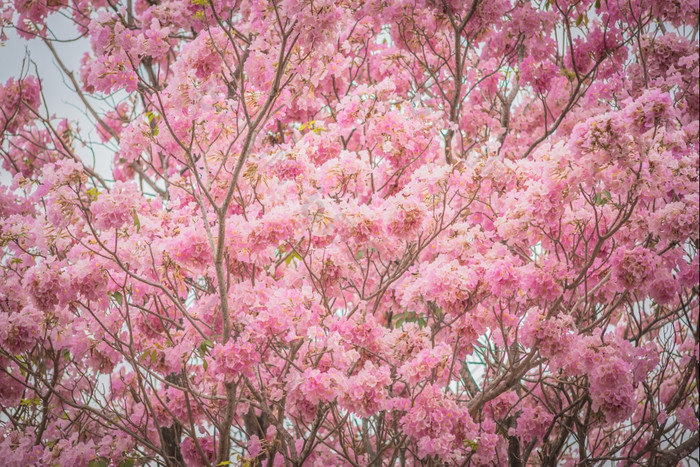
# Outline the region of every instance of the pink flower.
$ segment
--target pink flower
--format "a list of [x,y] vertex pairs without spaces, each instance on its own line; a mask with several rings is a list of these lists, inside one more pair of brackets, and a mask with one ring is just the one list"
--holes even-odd
[[513,295],[517,290],[518,284],[519,286],[518,276],[512,262],[507,260],[501,260],[496,262],[485,272],[485,279],[489,285],[491,292],[495,295],[501,297],[505,297]]
[[212,361],[210,365],[210,370],[215,379],[225,382],[231,381],[237,378],[240,374],[249,375],[251,372],[251,367],[259,362],[259,356],[253,343],[244,341],[230,341],[225,345],[217,344],[211,349],[210,354]]
[[541,405],[533,406],[527,405],[523,407],[522,412],[517,421],[516,433],[524,443],[528,443],[534,440],[542,440],[548,432],[554,418],[552,414],[548,413],[546,409]]
[[376,367],[371,361],[366,361],[363,368],[356,374],[348,378],[346,392],[342,397],[341,402],[351,411],[363,417],[369,417],[380,411],[385,409],[385,402],[388,398],[386,387],[391,383],[390,372],[387,367]]
[[105,230],[115,228],[120,228],[126,225],[132,225],[134,222],[134,212],[140,195],[138,193],[134,184],[120,182],[116,182],[112,189],[108,192],[104,192],[99,195],[96,201],[92,203],[91,208],[94,220],[94,224],[96,228]]
[[521,329],[520,334],[523,344],[530,348],[538,345],[540,353],[543,357],[552,359],[552,364],[554,369],[558,369],[564,365],[564,360],[568,355],[574,340],[574,336],[571,331],[573,324],[571,317],[563,314],[556,317],[547,318],[539,310],[535,309],[530,311]]
[[475,440],[477,436],[477,429],[466,408],[457,405],[452,397],[436,385],[428,385],[420,393],[400,421],[405,432],[418,443],[418,455],[422,458],[435,455],[444,460],[459,460],[466,454],[465,441]]
[[252,459],[258,456],[262,449],[260,440],[257,435],[252,435],[248,440],[247,448],[249,454]]
[[697,414],[692,405],[686,405],[686,406],[679,408],[675,410],[674,414],[676,418],[686,430],[693,432],[697,431],[699,424]]
[[42,262],[30,269],[25,276],[25,287],[37,308],[43,311],[53,311],[54,307],[58,305],[62,298],[66,296],[66,280],[63,269],[57,262],[52,263]]
[[600,365],[593,369],[589,376],[591,396],[594,410],[602,410],[608,422],[613,423],[624,421],[631,416],[635,406],[632,369],[630,365],[614,355],[608,354],[604,358]]

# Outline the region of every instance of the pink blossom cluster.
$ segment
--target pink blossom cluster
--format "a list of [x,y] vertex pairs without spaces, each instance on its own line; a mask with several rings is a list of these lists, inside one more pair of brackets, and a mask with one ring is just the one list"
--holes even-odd
[[[426,385],[416,397],[412,405],[406,409],[406,414],[400,420],[406,434],[416,440],[419,458],[434,456],[453,461],[457,461],[463,458],[467,452],[473,449],[469,442],[476,440],[478,430],[467,411],[459,406],[443,389],[434,385]],[[397,401],[396,404],[400,407],[408,401]]]
[[98,197],[96,201],[92,203],[91,210],[95,217],[94,225],[99,229],[105,230],[124,227],[129,222],[133,223],[135,206],[138,200],[136,187],[129,183],[117,182],[109,192],[101,193]]
[[41,99],[40,92],[41,87],[40,82],[35,76],[29,76],[24,79],[18,81],[11,77],[4,85],[0,85],[0,102],[2,102],[0,109],[0,126],[3,130],[2,137],[5,138],[7,134],[13,134],[33,120],[32,112],[39,108]]

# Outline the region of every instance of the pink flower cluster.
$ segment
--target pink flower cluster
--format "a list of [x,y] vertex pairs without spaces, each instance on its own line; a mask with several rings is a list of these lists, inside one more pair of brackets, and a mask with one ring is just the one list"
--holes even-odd
[[407,361],[404,365],[399,368],[398,372],[407,383],[412,386],[423,380],[433,376],[434,373],[440,375],[445,369],[449,362],[453,350],[446,344],[440,344],[434,347],[425,349],[421,351],[412,359]]
[[363,367],[356,373],[349,377],[347,381],[345,394],[341,398],[341,402],[348,410],[353,412],[362,417],[369,417],[386,408],[388,395],[387,388],[391,383],[390,370],[387,366],[377,367],[370,361],[366,361]]
[[[38,109],[40,105],[40,95],[41,85],[39,80],[33,76],[29,76],[24,79],[18,80],[11,78],[3,85],[0,85],[0,129],[3,131],[0,137],[0,141],[5,137],[6,133],[12,134],[16,132],[34,119],[32,111]],[[42,2],[38,1],[33,3],[39,4]]]
[[259,355],[253,343],[245,341],[231,342],[224,345],[216,343],[210,351],[210,355],[211,359],[210,368],[211,373],[217,381],[224,382],[229,382],[236,379],[240,375],[244,375],[249,376],[253,366],[259,363]]
[[551,360],[552,367],[556,370],[562,367],[570,356],[571,347],[574,341],[575,337],[571,330],[574,327],[572,318],[567,315],[560,315],[555,318],[546,318],[545,314],[540,310],[533,309],[529,311],[526,319],[520,331],[520,341],[526,346],[531,348],[537,346],[541,355]]
[[446,460],[459,461],[470,451],[469,442],[476,440],[478,431],[467,410],[458,404],[448,392],[436,385],[426,385],[412,403],[408,400],[393,402],[399,407],[405,407],[406,413],[400,420],[405,433],[415,439],[418,447],[418,457],[423,458],[434,456]]
[[53,263],[40,263],[34,266],[25,276],[25,287],[29,295],[38,309],[47,312],[52,312],[55,306],[57,306],[65,295],[66,275],[59,262]]
[[42,337],[42,324],[44,320],[42,313],[31,307],[27,307],[16,313],[0,313],[0,345],[14,354],[20,354],[31,349]]
[[653,252],[641,246],[638,246],[631,250],[618,250],[615,254],[613,261],[615,268],[615,275],[618,281],[625,287],[631,289],[636,289],[646,283],[646,279],[653,275],[659,263]]
[[107,230],[117,228],[121,228],[126,225],[134,223],[134,211],[140,196],[134,184],[121,182],[116,182],[110,191],[101,193],[96,200],[92,203],[91,208],[94,218],[94,224],[97,229]]
[[517,420],[517,427],[515,431],[516,435],[521,439],[523,443],[529,443],[535,440],[541,441],[545,438],[554,417],[546,408],[541,405],[532,405],[528,404],[523,406],[522,411]]
[[589,376],[591,396],[594,410],[600,409],[605,415],[608,422],[613,423],[623,421],[631,416],[636,406],[634,395],[632,365],[617,356],[604,352],[600,362],[591,371]]

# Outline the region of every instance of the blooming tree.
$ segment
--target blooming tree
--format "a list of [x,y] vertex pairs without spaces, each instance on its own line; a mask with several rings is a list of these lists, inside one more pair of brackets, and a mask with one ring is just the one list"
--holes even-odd
[[[698,98],[698,6],[695,0],[394,0],[79,0],[2,0],[2,27],[44,42],[90,117],[92,128],[81,128],[49,110],[33,67],[0,86],[0,146],[5,182],[0,188],[0,454],[3,465],[173,466],[438,465],[673,465],[691,460],[698,447]],[[91,45],[78,71],[69,69],[55,45],[58,39],[46,21],[62,14]],[[85,148],[112,159],[108,172],[83,155]]]

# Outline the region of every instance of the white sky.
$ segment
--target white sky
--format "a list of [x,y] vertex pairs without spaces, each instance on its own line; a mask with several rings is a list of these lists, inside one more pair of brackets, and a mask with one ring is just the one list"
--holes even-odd
[[[81,100],[72,89],[72,85],[63,75],[51,52],[43,42],[36,39],[28,41],[17,36],[14,30],[6,27],[5,32],[9,40],[0,47],[0,83],[4,84],[11,77],[17,78],[22,71],[23,61],[31,60],[29,74],[41,77],[44,96],[50,114],[59,118],[65,118],[78,124],[84,139],[88,137],[94,141],[100,141],[88,118]],[[75,77],[79,80],[80,61],[85,52],[89,50],[89,42],[87,38],[79,38],[70,20],[59,15],[53,15],[48,21],[49,26],[58,39],[66,42],[54,42],[54,45],[66,67],[75,72]],[[112,152],[103,146],[90,145],[94,152],[76,145],[77,153],[92,167],[93,157],[97,159],[95,165],[99,172],[109,178],[112,156]],[[0,183],[8,183],[10,175],[0,168]],[[41,109],[43,115],[47,109]]]

